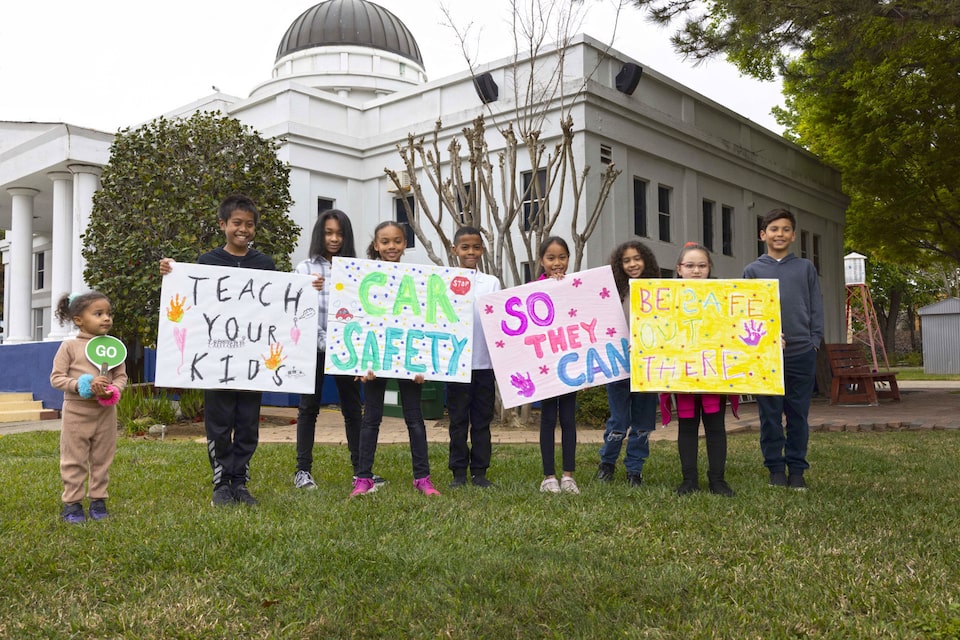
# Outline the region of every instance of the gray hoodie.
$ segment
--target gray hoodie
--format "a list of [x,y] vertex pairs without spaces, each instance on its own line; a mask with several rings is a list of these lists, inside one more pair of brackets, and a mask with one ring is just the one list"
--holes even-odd
[[784,356],[792,356],[807,352],[812,348],[819,348],[824,334],[824,310],[818,275],[812,262],[806,259],[800,258],[791,253],[779,261],[765,254],[745,267],[742,277],[753,279],[775,279],[779,280],[782,325],[786,343]]

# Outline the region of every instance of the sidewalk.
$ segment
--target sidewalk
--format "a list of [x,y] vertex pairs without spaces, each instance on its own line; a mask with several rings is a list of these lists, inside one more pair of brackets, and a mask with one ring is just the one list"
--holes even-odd
[[[960,381],[903,381],[899,383],[902,402],[882,400],[878,406],[852,405],[829,405],[829,398],[819,397],[813,399],[809,418],[811,431],[864,431],[960,429]],[[342,419],[337,409],[324,409],[317,418],[316,443],[346,445]],[[735,420],[728,410],[727,433],[759,432],[759,421],[755,403],[744,403],[740,408],[740,418]],[[539,443],[539,431],[535,429],[494,428],[493,443],[500,444]],[[384,417],[379,436],[379,443],[404,443],[408,441],[405,425],[400,418]],[[263,426],[260,431],[260,442],[295,443],[295,424],[280,426]],[[0,435],[37,430],[60,430],[60,420],[0,424]],[[444,443],[449,441],[445,420],[427,422],[427,437],[429,442]],[[579,429],[578,442],[599,444],[602,440],[602,429]],[[263,407],[262,415],[295,419],[297,408]],[[677,430],[675,421],[665,428],[658,428],[650,440],[676,440]]]

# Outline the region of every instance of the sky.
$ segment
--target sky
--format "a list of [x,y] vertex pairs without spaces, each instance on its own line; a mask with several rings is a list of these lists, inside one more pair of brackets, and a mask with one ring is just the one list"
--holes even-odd
[[[127,0],[98,0],[82,3],[63,0],[4,1],[0,2],[0,121],[63,122],[110,132],[140,124],[213,93],[213,86],[232,96],[247,97],[255,86],[269,79],[280,40],[291,22],[319,0],[169,0],[153,3]],[[781,132],[769,111],[782,102],[779,83],[761,83],[741,76],[733,66],[718,58],[696,67],[673,52],[669,40],[670,30],[651,25],[630,5],[616,11],[618,0],[586,0],[586,16],[581,31],[671,78],[771,130]],[[467,30],[468,53],[481,64],[512,54],[509,0],[375,0],[402,20],[417,40],[430,81],[468,69],[457,36],[447,24],[441,6],[448,8],[456,26]]]

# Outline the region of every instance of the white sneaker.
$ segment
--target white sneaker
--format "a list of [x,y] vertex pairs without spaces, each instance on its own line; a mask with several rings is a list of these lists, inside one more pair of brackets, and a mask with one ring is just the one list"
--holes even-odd
[[309,471],[302,470],[298,470],[295,475],[294,483],[296,488],[301,489],[316,489],[317,486]]
[[556,478],[548,478],[543,480],[540,486],[540,492],[547,493],[560,493],[560,485]]
[[560,490],[566,493],[579,494],[580,492],[578,487],[572,476],[563,476],[560,483]]

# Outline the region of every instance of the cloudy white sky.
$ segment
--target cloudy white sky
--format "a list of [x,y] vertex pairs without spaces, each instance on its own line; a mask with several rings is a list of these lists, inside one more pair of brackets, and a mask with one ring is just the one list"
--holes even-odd
[[[0,5],[0,120],[61,121],[112,132],[127,126],[136,125],[211,93],[214,85],[227,94],[246,97],[253,87],[269,78],[279,42],[291,21],[319,0],[166,0],[160,3],[125,0],[96,0],[82,3],[64,0],[1,0]],[[779,83],[760,83],[744,78],[730,65],[718,59],[697,67],[680,59],[669,46],[669,31],[647,24],[641,13],[628,6],[620,10],[615,33],[616,0],[586,0],[589,10],[582,31],[603,42],[613,41],[614,48],[774,131],[781,131],[770,114],[771,106],[782,103]],[[513,49],[509,28],[510,0],[374,0],[400,18],[416,37],[431,81],[467,68],[454,32],[444,24],[441,2],[449,8],[458,26],[471,25],[471,51],[481,64],[510,54]]]

